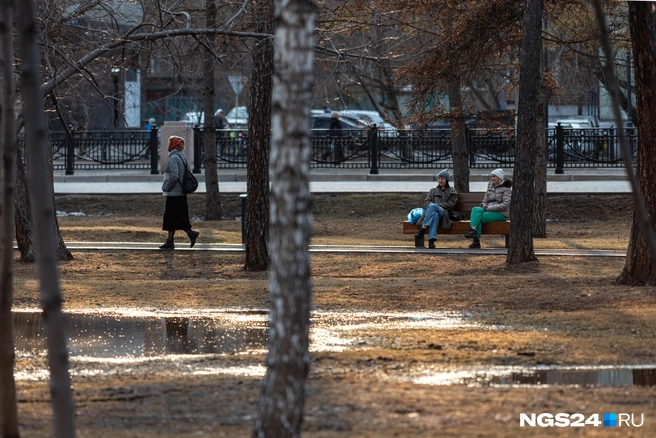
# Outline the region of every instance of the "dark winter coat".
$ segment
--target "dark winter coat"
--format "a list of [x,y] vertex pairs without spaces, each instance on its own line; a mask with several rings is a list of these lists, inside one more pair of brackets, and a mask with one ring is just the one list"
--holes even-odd
[[[438,186],[430,190],[424,202],[424,208],[426,209],[431,203],[439,205],[445,210],[445,212],[442,218],[441,227],[444,229],[450,229],[452,225],[452,221],[449,216],[449,212],[453,212],[453,211],[458,200],[457,192],[454,188],[449,186],[444,191]],[[423,216],[419,222],[418,228],[419,227],[423,226]]]

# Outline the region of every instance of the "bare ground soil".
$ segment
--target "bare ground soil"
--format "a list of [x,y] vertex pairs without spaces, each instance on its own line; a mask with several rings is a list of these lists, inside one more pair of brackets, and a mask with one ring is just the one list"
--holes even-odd
[[[623,257],[542,257],[539,262],[508,269],[503,256],[485,255],[434,256],[417,254],[314,254],[312,258],[313,308],[320,311],[353,312],[466,312],[476,325],[457,328],[359,329],[353,333],[363,344],[347,351],[314,352],[308,381],[304,437],[635,436],[656,436],[656,388],[647,386],[613,387],[577,386],[508,387],[455,385],[443,386],[419,384],[412,378],[427,373],[505,366],[656,365],[656,288],[613,285],[624,263]],[[219,364],[244,367],[264,364],[264,354],[189,358],[157,364],[132,364],[129,368],[107,365],[75,378],[74,385],[79,437],[249,436],[257,407],[260,377],[184,373],[185,366]],[[74,261],[61,264],[62,287],[66,309],[145,308],[159,310],[223,308],[228,309],[267,309],[267,274],[243,271],[243,254],[207,252],[76,252]],[[401,235],[401,222],[408,210],[422,204],[422,195],[324,195],[315,197],[313,244],[413,245],[412,236]],[[57,210],[64,212],[83,212],[85,216],[60,216],[62,233],[67,241],[161,241],[164,234],[160,229],[163,198],[155,196],[58,197]],[[535,240],[538,248],[581,248],[626,249],[631,212],[629,195],[563,195],[548,198],[548,237]],[[521,412],[644,413],[646,423],[639,429],[579,428],[518,428]],[[44,382],[18,381],[23,437],[52,437],[48,387]],[[239,199],[224,195],[224,221],[196,223],[203,242],[240,243]],[[15,304],[19,309],[38,306],[35,266],[17,263]],[[469,242],[460,236],[440,236],[439,246],[463,247]],[[18,372],[41,366],[43,358],[18,358]],[[189,204],[192,215],[201,216],[203,198],[193,195]],[[484,238],[483,247],[502,247],[502,239]]]

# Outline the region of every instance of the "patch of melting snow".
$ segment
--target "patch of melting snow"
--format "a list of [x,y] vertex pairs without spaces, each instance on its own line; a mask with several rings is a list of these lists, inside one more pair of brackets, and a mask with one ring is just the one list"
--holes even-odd
[[59,217],[64,217],[69,216],[80,217],[87,216],[85,213],[81,212],[71,212],[69,213],[61,211],[56,211],[56,216]]

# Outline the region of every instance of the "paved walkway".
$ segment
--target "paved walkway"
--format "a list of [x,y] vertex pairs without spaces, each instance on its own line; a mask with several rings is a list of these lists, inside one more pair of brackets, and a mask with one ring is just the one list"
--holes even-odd
[[[330,245],[310,245],[310,253],[363,253],[412,254],[441,255],[506,255],[508,251],[504,248],[493,248],[477,250],[466,248],[438,248],[434,249],[418,248],[411,246],[374,246],[346,245],[342,246]],[[72,251],[116,251],[127,250],[158,251],[164,254],[172,254],[172,251],[162,251],[157,247],[162,243],[138,242],[66,242],[67,248]],[[536,256],[618,257],[625,257],[627,251],[607,250],[565,249],[551,250],[535,249]],[[175,252],[211,251],[216,252],[245,252],[242,244],[205,244],[199,243],[192,249],[187,247],[186,242],[177,246]]]
[[[436,184],[436,176],[439,170],[427,169],[384,169],[377,175],[368,175],[368,169],[312,169],[310,188],[312,193],[425,193]],[[161,193],[162,175],[150,175],[147,170],[141,171],[77,171],[75,175],[67,176],[60,170],[55,175],[55,194],[143,194]],[[630,187],[623,168],[611,169],[566,169],[564,175],[555,175],[552,168],[548,173],[547,189],[549,193],[630,193]],[[219,188],[222,193],[246,193],[246,172],[243,168],[219,171]],[[470,192],[483,192],[487,185],[489,170],[483,169],[470,169]],[[200,186],[197,193],[205,193],[204,175],[199,175]]]

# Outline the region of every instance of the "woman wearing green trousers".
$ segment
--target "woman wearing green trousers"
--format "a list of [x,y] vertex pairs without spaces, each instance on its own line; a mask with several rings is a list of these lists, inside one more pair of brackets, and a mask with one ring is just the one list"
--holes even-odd
[[509,219],[509,214],[512,191],[512,180],[504,180],[504,171],[501,169],[494,169],[490,175],[490,181],[482,201],[480,207],[474,207],[471,212],[470,221],[471,228],[465,235],[465,237],[474,239],[473,243],[468,247],[474,249],[481,248],[480,241],[480,237],[482,229],[482,225],[492,222],[504,222]]

